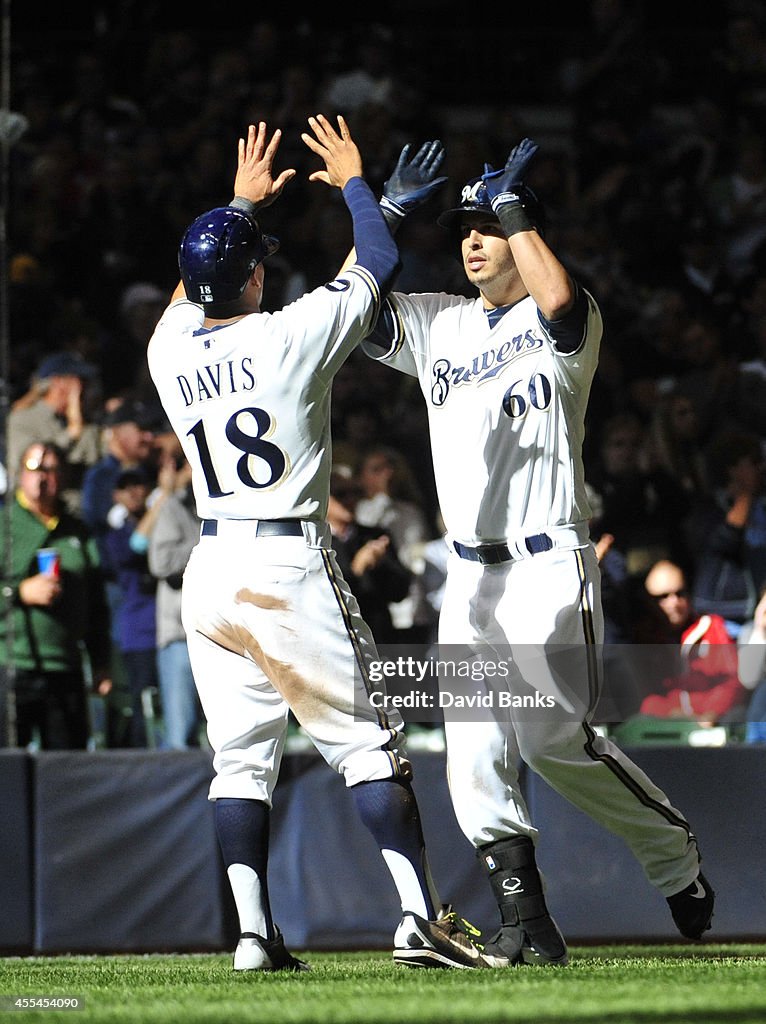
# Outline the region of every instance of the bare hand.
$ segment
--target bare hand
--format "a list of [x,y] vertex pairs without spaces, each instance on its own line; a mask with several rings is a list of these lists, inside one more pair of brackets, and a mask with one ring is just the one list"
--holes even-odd
[[70,435],[76,438],[80,435],[84,423],[82,409],[82,398],[83,384],[81,379],[73,377],[68,393],[66,415],[68,430]]
[[103,697],[107,696],[113,689],[113,682],[110,676],[104,672],[99,672],[94,674],[93,688],[95,693]]
[[247,139],[238,139],[238,166],[234,184],[234,194],[248,199],[260,207],[271,205],[278,197],[286,184],[296,176],[296,169],[288,169],[281,172],[275,180],[273,176],[273,163],[281,138],[281,130],[277,128],[268,144],[266,140],[267,129],[265,122],[259,122],[257,129],[255,125],[249,125]]
[[340,134],[336,132],[327,118],[320,113],[316,117],[309,117],[308,122],[316,137],[316,139],[304,132],[301,137],[305,144],[325,162],[326,170],[315,171],[309,175],[309,181],[321,181],[331,186],[342,189],[352,177],[363,177],[363,167],[360,153],[350,134],[347,124],[341,115],[337,116]]
[[389,546],[390,541],[388,536],[384,535],[378,538],[370,540],[363,544],[356,553],[351,564],[352,571],[356,576],[360,576],[377,566],[380,562]]
[[761,597],[755,609],[754,616],[754,624],[761,632],[766,633],[766,592]]
[[59,579],[45,574],[37,574],[22,581],[19,586],[19,596],[23,604],[48,607],[54,604],[61,594],[61,584]]
[[595,544],[595,548],[598,561],[601,562],[613,545],[615,540],[614,536],[605,532]]

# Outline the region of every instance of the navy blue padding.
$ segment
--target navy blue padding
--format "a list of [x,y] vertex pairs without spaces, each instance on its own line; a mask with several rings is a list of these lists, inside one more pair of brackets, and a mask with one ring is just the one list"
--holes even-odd
[[0,886],[0,952],[4,955],[22,955],[31,953],[33,948],[33,854],[31,830],[31,778],[30,755],[24,750],[0,750]]
[[49,752],[34,757],[35,855],[35,947],[37,953],[94,952],[203,951],[234,947],[227,911],[232,906],[215,833],[213,807],[206,797],[212,771],[208,751],[168,751],[116,750],[87,753]]

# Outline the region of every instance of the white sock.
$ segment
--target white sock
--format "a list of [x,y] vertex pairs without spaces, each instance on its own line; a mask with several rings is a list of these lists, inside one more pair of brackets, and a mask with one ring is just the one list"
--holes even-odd
[[250,867],[242,864],[231,864],[227,872],[237,910],[241,932],[251,932],[266,937],[266,917],[262,904],[262,890],[259,878],[255,871]]

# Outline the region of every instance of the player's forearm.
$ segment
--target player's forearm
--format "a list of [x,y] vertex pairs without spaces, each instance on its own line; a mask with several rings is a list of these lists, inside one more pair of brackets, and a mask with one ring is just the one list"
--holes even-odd
[[572,280],[564,267],[535,230],[516,232],[508,239],[517,268],[527,290],[546,319],[554,321],[559,320],[571,309],[575,299],[575,288]]
[[355,262],[369,271],[375,277],[384,295],[389,290],[400,267],[400,262],[398,249],[380,210],[378,203],[366,182],[361,177],[353,177],[345,186],[342,193],[352,217],[354,238]]

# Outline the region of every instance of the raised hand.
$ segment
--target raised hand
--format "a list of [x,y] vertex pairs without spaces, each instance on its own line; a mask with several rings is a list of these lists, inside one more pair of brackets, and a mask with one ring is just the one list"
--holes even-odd
[[486,186],[493,209],[499,205],[519,201],[519,191],[524,187],[524,179],[529,166],[539,147],[532,139],[525,138],[512,149],[504,167],[500,170],[495,171],[489,165],[485,165],[485,171],[482,178]]
[[309,175],[309,181],[321,181],[329,185],[342,189],[351,178],[364,176],[361,156],[345,120],[341,115],[337,116],[339,132],[336,132],[329,120],[321,113],[313,117],[309,117],[308,121],[315,137],[303,132],[301,136],[304,143],[325,162],[326,169],[313,172]]
[[382,200],[380,204],[387,221],[391,224],[390,214],[398,220],[422,204],[448,180],[446,176],[435,177],[443,162],[445,153],[443,146],[438,139],[423,144],[412,159],[408,159],[412,146],[408,143],[403,147],[395,169],[390,178],[384,183]]
[[249,125],[247,139],[240,138],[238,142],[238,165],[234,185],[234,195],[247,199],[258,207],[265,207],[272,204],[278,197],[287,183],[297,174],[295,169],[284,170],[274,179],[273,174],[273,163],[281,138],[281,129],[276,129],[268,142],[266,122],[261,122],[257,125]]

